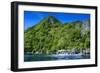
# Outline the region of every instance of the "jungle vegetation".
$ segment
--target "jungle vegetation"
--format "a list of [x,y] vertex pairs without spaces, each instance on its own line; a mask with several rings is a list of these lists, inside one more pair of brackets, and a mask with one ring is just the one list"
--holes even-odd
[[85,20],[84,22],[80,21],[76,20],[78,21],[76,21],[65,23],[60,22],[58,19],[52,16],[47,16],[49,17],[46,17],[37,24],[25,30],[24,31],[24,51],[27,52],[31,52],[35,53],[38,52],[42,54],[50,54],[54,53],[58,50],[65,49],[63,50],[67,50],[70,49],[68,50],[75,48],[73,49],[78,49],[85,48],[83,49],[90,48],[90,25],[89,21],[90,23],[89,19]]

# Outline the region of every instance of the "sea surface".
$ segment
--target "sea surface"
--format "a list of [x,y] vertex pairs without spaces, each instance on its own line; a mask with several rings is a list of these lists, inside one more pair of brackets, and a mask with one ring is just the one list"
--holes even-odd
[[82,59],[90,59],[90,54],[82,55],[67,55],[69,56],[65,55],[61,56],[62,55],[55,55],[57,56],[53,55],[49,55],[39,54],[24,54],[24,60],[25,62],[38,61],[46,61],[59,60],[69,60]]

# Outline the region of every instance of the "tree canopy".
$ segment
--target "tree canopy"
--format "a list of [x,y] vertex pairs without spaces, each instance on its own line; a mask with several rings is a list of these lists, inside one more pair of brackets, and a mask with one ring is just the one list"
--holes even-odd
[[61,22],[54,17],[53,16],[49,16],[47,17],[42,20],[37,24],[36,25],[31,27],[26,30],[25,29],[24,36],[24,44],[25,52],[32,52],[34,53],[38,52],[44,54],[50,54],[54,53],[58,50],[65,49],[65,50],[70,49],[74,49],[72,48],[77,49],[86,48],[90,48],[90,28],[89,26],[85,26],[88,24],[84,24],[84,23],[80,21],[76,21],[62,24]]

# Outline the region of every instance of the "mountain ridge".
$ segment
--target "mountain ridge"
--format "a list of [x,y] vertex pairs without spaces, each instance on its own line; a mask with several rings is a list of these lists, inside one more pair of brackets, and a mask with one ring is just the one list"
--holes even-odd
[[[43,54],[50,54],[56,52],[57,50],[64,49],[70,49],[74,48],[78,49],[85,48],[89,48],[90,40],[89,34],[90,36],[90,34],[86,32],[91,32],[88,30],[83,32],[85,33],[82,35],[81,35],[82,33],[81,32],[82,28],[81,30],[83,23],[80,21],[76,21],[65,24],[63,24],[56,18],[52,16],[47,16],[49,17],[46,17],[40,21],[37,25],[33,26],[32,27],[32,28],[25,31],[24,34],[25,34],[24,39],[24,45],[25,51],[30,51],[34,53],[38,52],[37,51]],[[83,29],[84,31],[84,28]]]

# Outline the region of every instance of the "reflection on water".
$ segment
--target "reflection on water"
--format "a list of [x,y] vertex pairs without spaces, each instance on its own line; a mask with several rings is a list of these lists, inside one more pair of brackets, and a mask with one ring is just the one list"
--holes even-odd
[[57,60],[69,60],[82,59],[90,59],[90,54],[80,55],[50,55],[36,54],[32,55],[34,54],[24,54],[24,60],[25,62],[36,61],[44,61]]

